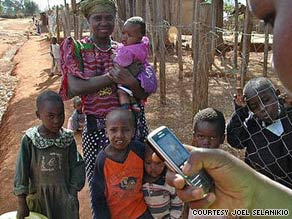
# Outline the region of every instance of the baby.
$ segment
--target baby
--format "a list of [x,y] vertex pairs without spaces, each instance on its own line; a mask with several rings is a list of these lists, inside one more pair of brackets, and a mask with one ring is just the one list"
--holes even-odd
[[[114,62],[123,67],[129,67],[132,63],[137,62],[144,64],[147,62],[148,51],[149,45],[149,39],[145,36],[146,30],[146,26],[144,20],[140,17],[130,17],[125,23],[122,30],[122,44],[118,44],[117,53],[114,59]],[[131,90],[123,85],[119,84],[118,87],[118,94],[120,103],[123,108],[135,111],[135,112],[139,112],[140,110],[139,106],[136,101]],[[136,74],[132,76],[138,76]]]

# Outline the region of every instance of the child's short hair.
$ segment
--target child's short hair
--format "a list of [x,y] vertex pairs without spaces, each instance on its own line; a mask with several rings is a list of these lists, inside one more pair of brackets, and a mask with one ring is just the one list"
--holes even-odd
[[46,101],[50,101],[55,103],[58,104],[62,105],[64,108],[64,104],[60,95],[57,93],[51,90],[47,90],[38,95],[37,99],[36,100],[36,104],[37,110],[41,110],[40,109],[44,103]]
[[130,17],[130,18],[126,20],[125,24],[127,24],[127,23],[140,25],[140,29],[143,36],[146,34],[146,25],[142,17],[136,16],[132,17]]
[[115,109],[109,112],[106,116],[106,122],[111,119],[115,118],[124,119],[128,119],[130,122],[131,126],[135,128],[136,125],[135,118],[134,114],[130,111],[126,109],[120,108],[116,108],[118,109]]
[[56,37],[52,37],[51,40],[51,42],[57,42],[57,38]]
[[73,103],[74,107],[79,105],[82,104],[82,101],[80,97],[76,97],[73,99]]
[[275,91],[275,87],[274,86],[270,80],[264,77],[257,77],[259,78],[254,78],[248,81],[244,87],[243,92],[243,94],[248,98],[252,97],[250,95],[250,94],[257,93],[259,91],[265,90],[270,88],[274,91]]
[[217,126],[218,133],[222,136],[225,134],[225,119],[223,113],[213,108],[208,108],[201,110],[194,116],[193,121],[193,130],[195,130],[197,123],[203,121],[209,122]]
[[147,155],[152,155],[154,152],[152,148],[148,142],[146,140],[145,145],[145,158],[146,156]]

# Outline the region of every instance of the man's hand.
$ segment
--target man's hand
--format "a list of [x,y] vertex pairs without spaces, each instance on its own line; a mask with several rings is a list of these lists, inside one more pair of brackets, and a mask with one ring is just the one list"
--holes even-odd
[[215,149],[195,148],[191,153],[190,158],[184,166],[183,171],[185,175],[192,175],[201,169],[204,168],[213,179],[214,181],[215,188],[213,193],[204,194],[203,189],[190,186],[185,186],[185,182],[182,176],[173,172],[168,170],[166,178],[168,184],[175,187],[178,195],[183,202],[189,202],[189,206],[196,209],[205,208],[227,209],[231,210],[236,209],[249,208],[251,204],[256,186],[249,186],[252,185],[256,185],[255,181],[255,177],[252,170],[243,162],[224,151],[219,149]]

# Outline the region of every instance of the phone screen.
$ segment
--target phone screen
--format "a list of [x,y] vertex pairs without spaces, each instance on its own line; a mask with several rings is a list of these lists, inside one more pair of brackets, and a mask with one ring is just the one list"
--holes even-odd
[[164,131],[166,132],[162,132],[157,135],[153,137],[154,139],[157,143],[162,149],[172,160],[175,164],[179,167],[184,164],[184,162],[188,159],[189,155],[189,153],[179,141],[176,137],[175,137],[168,131]]

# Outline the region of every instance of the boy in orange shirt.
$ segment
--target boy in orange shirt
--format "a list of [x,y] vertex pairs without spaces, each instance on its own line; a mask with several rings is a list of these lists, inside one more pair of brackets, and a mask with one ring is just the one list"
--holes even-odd
[[110,143],[107,147],[98,154],[92,180],[92,200],[93,218],[98,219],[107,219],[111,218],[118,219],[153,219],[145,203],[142,190],[142,182],[144,162],[145,145],[143,143],[131,140],[134,136],[135,126],[135,121],[133,113],[124,109],[117,109],[110,112],[106,117],[106,134]]

